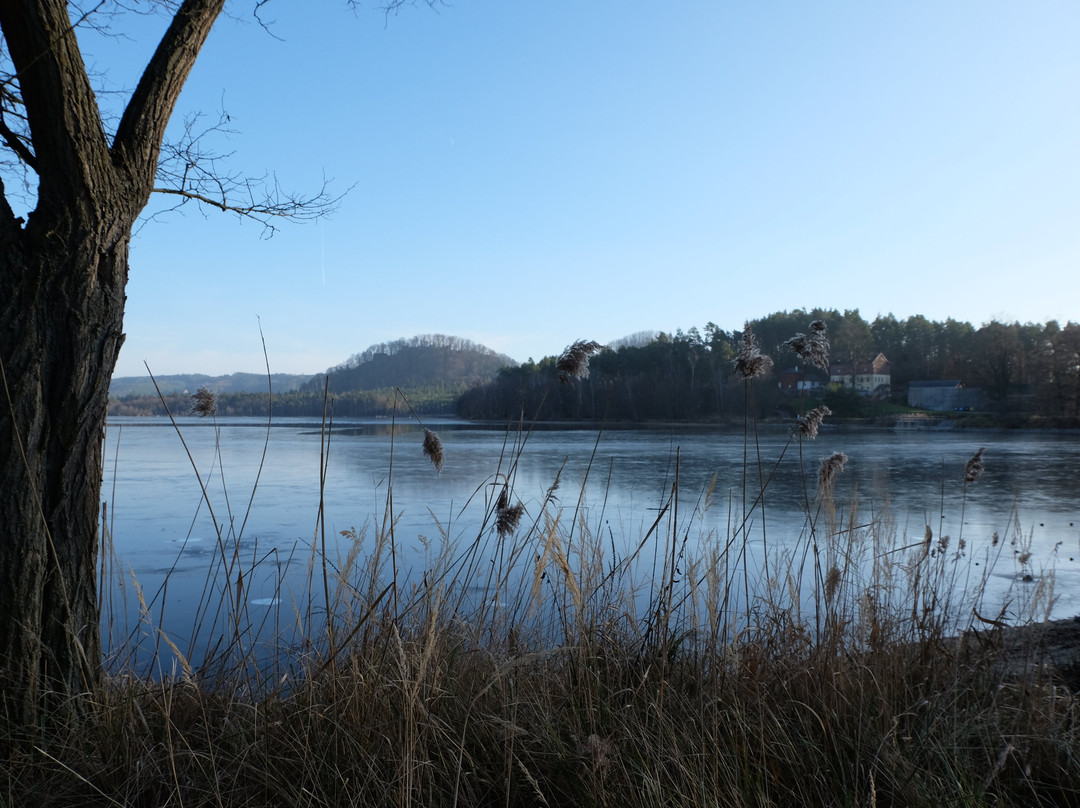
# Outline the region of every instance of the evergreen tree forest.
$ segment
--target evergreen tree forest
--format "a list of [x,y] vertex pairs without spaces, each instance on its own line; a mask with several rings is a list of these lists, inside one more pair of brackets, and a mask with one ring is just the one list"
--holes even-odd
[[[731,363],[743,339],[743,331],[726,331],[711,322],[703,327],[623,341],[592,356],[589,376],[572,385],[559,385],[553,357],[502,369],[494,382],[474,386],[459,399],[458,414],[467,418],[535,418],[539,420],[680,421],[742,418],[748,403],[757,417],[795,413],[824,402],[838,415],[864,417],[887,414],[906,402],[907,385],[914,380],[955,380],[984,392],[985,411],[997,419],[1051,419],[1056,425],[1080,421],[1080,323],[1023,324],[992,321],[979,327],[951,319],[937,323],[917,314],[902,320],[888,314],[867,322],[857,310],[800,309],[772,314],[745,324],[755,334],[761,350],[773,358],[772,374],[756,380],[749,396],[742,378],[736,375]],[[832,362],[863,362],[881,353],[891,362],[892,392],[887,401],[871,401],[847,390],[829,389],[809,400],[782,395],[777,382],[780,373],[800,363],[785,341],[806,330],[814,319],[826,323]]]

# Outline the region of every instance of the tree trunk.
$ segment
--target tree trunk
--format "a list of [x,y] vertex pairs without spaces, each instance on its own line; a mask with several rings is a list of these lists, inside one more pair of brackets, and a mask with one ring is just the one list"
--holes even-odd
[[96,583],[102,447],[109,383],[120,348],[131,228],[152,191],[163,136],[181,89],[226,0],[183,0],[140,79],[110,145],[84,65],[66,0],[0,0],[0,30],[15,72],[18,95],[24,108],[29,141],[7,134],[3,141],[37,176],[37,203],[25,224],[14,216],[0,182],[0,617],[0,721],[29,726],[44,713],[75,707],[78,695],[93,690],[101,677],[100,629]]
[[12,229],[0,237],[0,286],[7,294],[0,310],[0,361],[3,373],[0,401],[0,615],[0,690],[7,719],[23,725],[41,712],[70,706],[69,697],[92,690],[100,679],[101,657],[96,579],[103,431],[110,379],[121,343],[129,229],[110,243],[74,226],[74,217],[67,216],[67,233]]

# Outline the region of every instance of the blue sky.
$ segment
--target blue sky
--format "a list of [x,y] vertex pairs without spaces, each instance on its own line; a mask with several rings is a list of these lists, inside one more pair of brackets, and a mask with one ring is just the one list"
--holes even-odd
[[[249,3],[235,3],[213,33],[181,99],[178,115],[226,107],[236,134],[217,143],[233,170],[258,175],[272,170],[285,188],[313,192],[327,176],[337,192],[351,188],[334,217],[311,225],[284,224],[268,241],[257,224],[193,208],[144,225],[133,240],[126,331],[117,375],[155,373],[260,371],[260,321],[274,371],[316,373],[375,343],[432,331],[466,337],[522,360],[553,354],[578,337],[606,342],[640,330],[700,327],[711,320],[727,330],[774,311],[816,306],[937,319],[1080,320],[1080,4],[1060,2],[674,2],[457,2],[434,12],[422,4],[387,19],[374,7],[351,13],[341,0],[275,1],[264,11],[272,36],[252,22]],[[138,20],[129,38],[86,45],[113,88],[131,87],[165,20]]]

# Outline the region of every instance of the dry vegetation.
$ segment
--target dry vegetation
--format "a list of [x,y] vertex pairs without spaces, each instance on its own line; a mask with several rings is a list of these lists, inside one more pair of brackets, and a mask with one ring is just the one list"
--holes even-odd
[[[798,547],[769,555],[767,575],[747,567],[747,547],[765,539],[747,534],[736,516],[727,535],[697,534],[695,510],[714,506],[709,498],[692,506],[681,501],[678,481],[651,529],[619,551],[592,530],[554,480],[547,497],[524,513],[514,494],[515,467],[529,433],[510,435],[514,448],[479,490],[474,506],[484,509],[484,524],[473,542],[457,546],[444,535],[439,560],[410,579],[398,574],[393,517],[342,536],[342,555],[312,552],[307,602],[293,605],[300,639],[282,639],[272,655],[255,655],[255,632],[241,601],[228,586],[220,594],[224,647],[166,679],[115,673],[103,691],[87,695],[83,723],[6,731],[0,805],[249,806],[815,806],[1080,805],[1080,712],[1067,656],[1044,654],[1039,631],[1012,632],[980,597],[997,553],[1015,537],[988,544],[976,573],[962,541],[932,535],[909,544],[886,515],[859,525],[855,503],[834,503],[832,483],[847,458],[833,454],[807,475],[806,528]],[[1047,614],[1050,591],[1041,584],[1010,606],[1032,622]],[[785,462],[800,463],[812,445],[807,425],[796,424]],[[239,561],[223,536],[219,578],[236,580]],[[956,498],[978,481],[971,464],[956,471]],[[750,516],[760,504],[760,486],[752,487],[743,513]]]

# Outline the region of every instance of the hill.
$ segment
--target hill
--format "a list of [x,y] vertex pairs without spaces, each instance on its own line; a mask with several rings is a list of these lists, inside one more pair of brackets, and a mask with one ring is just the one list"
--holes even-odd
[[428,334],[372,346],[344,362],[313,378],[301,390],[321,393],[328,378],[330,393],[337,394],[359,390],[375,390],[399,387],[405,389],[435,388],[463,390],[472,385],[492,380],[501,368],[517,366],[517,362],[484,346],[462,338],[437,334]]
[[[213,376],[202,374],[181,374],[155,377],[162,393],[166,395],[174,394],[193,393],[200,387],[208,387],[217,394],[267,392],[267,375],[254,373],[234,373],[222,376]],[[114,377],[110,384],[110,398],[124,398],[134,396],[156,396],[154,384],[148,376]],[[312,379],[311,375],[281,374],[271,374],[274,393],[282,393],[297,389]]]
[[[317,416],[323,412],[326,379],[334,399],[333,412],[342,417],[365,417],[390,414],[399,403],[396,388],[402,389],[417,412],[446,415],[454,413],[458,398],[471,387],[492,381],[503,367],[517,367],[513,359],[461,338],[436,334],[419,336],[373,346],[323,373],[313,376],[274,374],[273,411],[280,416]],[[156,377],[172,414],[187,415],[191,409],[191,395],[201,387],[208,387],[216,396],[218,416],[261,416],[267,413],[270,401],[266,393],[266,376],[240,373],[215,377],[196,373]],[[165,411],[149,377],[119,377],[111,382],[109,414],[113,416],[163,415]]]

